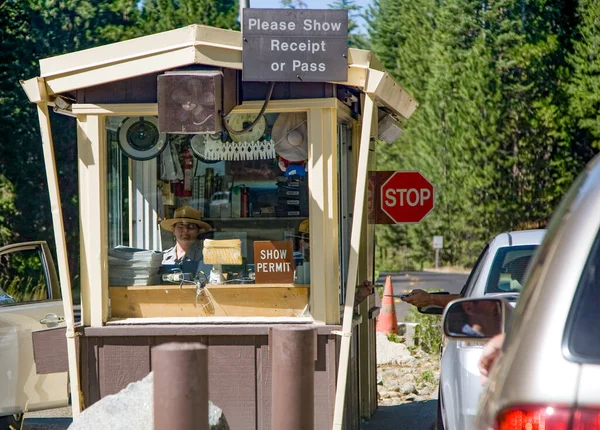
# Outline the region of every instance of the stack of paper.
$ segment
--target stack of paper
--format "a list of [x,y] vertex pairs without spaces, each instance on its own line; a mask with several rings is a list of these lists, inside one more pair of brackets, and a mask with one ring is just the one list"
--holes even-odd
[[108,251],[109,277],[109,285],[116,286],[154,285],[160,283],[160,279],[159,270],[161,266],[163,257],[161,252],[122,246],[118,246]]
[[205,239],[203,245],[203,259],[205,264],[222,264],[239,265],[243,263],[241,248],[241,239],[227,239],[219,240]]

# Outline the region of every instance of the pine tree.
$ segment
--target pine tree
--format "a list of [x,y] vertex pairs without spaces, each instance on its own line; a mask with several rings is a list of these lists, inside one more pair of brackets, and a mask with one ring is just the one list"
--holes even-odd
[[[419,102],[423,102],[425,85],[430,77],[429,70],[430,64],[431,40],[434,30],[436,9],[429,10],[430,0],[375,0],[367,10],[366,17],[372,49],[386,68]],[[415,246],[415,241],[409,233],[416,227],[396,225],[392,226],[377,226],[376,231],[378,248],[382,249],[383,267],[394,270],[394,258],[399,258],[408,267],[417,268],[426,256],[423,252],[423,246]],[[419,153],[425,158],[429,156],[429,152],[423,152],[418,149],[420,141],[405,136],[393,145],[378,145],[378,170],[397,170],[401,167],[408,170],[419,170],[412,162],[412,155]],[[406,125],[405,135],[409,136],[418,119],[426,115],[421,106]]]
[[0,128],[2,132],[0,136],[0,218],[1,222],[0,229],[0,245],[17,240],[49,239],[46,233],[50,227],[48,206],[48,197],[45,182],[43,155],[39,141],[37,117],[34,106],[29,104],[25,95],[19,84],[19,79],[33,76],[38,73],[32,53],[38,49],[31,35],[30,15],[22,3],[6,0],[0,2]]
[[[569,10],[568,2],[539,0],[499,0],[490,3],[485,17],[487,26],[486,35],[492,48],[493,64],[499,79],[501,115],[498,120],[497,126],[501,144],[496,155],[498,169],[501,173],[498,184],[493,191],[498,198],[497,223],[503,229],[510,229],[543,226],[571,179],[571,162],[570,141],[563,118],[568,115],[566,94],[563,83],[568,73],[565,60],[569,45],[569,37],[572,14]],[[557,179],[566,178],[562,181],[557,184]]]
[[404,87],[415,96],[422,94],[426,87],[426,83],[430,75],[431,60],[430,55],[436,19],[439,8],[437,0],[376,0],[367,13],[367,18],[369,25],[369,32],[374,52],[390,73],[401,82]]
[[591,145],[596,149],[600,149],[600,98],[600,3],[594,0],[580,0],[577,12],[580,22],[578,28],[578,38],[574,43],[574,51],[569,60],[573,68],[573,74],[570,82],[569,91],[571,98],[571,109],[580,127],[589,133],[592,141]]
[[305,1],[301,0],[281,0],[281,4],[283,8],[298,9],[306,9],[307,5]]
[[[495,134],[495,124],[498,113],[496,107],[498,98],[495,77],[489,66],[491,53],[484,37],[482,21],[482,10],[478,1],[460,0],[447,0],[441,4],[429,26],[418,36],[404,37],[402,48],[404,58],[414,58],[413,63],[422,64],[421,73],[410,74],[406,71],[411,65],[398,64],[398,75],[403,74],[421,92],[414,94],[421,105],[408,123],[397,148],[387,148],[382,161],[395,170],[419,170],[434,183],[436,190],[436,206],[433,212],[419,225],[396,227],[401,232],[397,238],[406,237],[412,255],[418,260],[431,261],[433,253],[430,242],[433,235],[444,235],[447,246],[442,253],[444,259],[452,264],[464,264],[474,261],[487,237],[489,228],[489,213],[494,206],[488,191],[495,178],[495,172],[489,161],[498,144]],[[418,22],[419,14],[413,16],[409,12],[396,18],[400,24],[406,20]],[[413,12],[432,3],[420,3],[404,9]],[[416,40],[430,40],[425,49],[420,49]],[[397,7],[401,4],[391,3],[389,7]],[[422,77],[423,70],[429,71]],[[407,35],[411,29],[405,29]],[[383,45],[381,51],[386,52]]]
[[357,21],[361,16],[361,7],[356,4],[354,0],[336,0],[327,6],[331,9],[342,9],[348,11],[348,25],[349,47],[363,49],[368,49],[369,45],[366,35],[362,34],[360,31],[359,25]]
[[237,20],[239,11],[237,1],[233,0],[146,0],[143,4],[141,15],[141,23],[140,28],[143,34],[150,34],[178,28],[192,24],[201,24],[230,29],[239,29],[239,24]]

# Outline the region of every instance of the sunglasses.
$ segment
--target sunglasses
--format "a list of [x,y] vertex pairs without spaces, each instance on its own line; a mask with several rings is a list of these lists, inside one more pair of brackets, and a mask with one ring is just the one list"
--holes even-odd
[[175,226],[175,228],[183,230],[184,229],[191,230],[195,230],[199,229],[199,226],[195,224],[191,223],[176,223]]

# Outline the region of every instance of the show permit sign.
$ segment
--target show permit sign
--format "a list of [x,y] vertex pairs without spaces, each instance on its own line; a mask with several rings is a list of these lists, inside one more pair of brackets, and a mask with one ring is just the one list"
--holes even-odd
[[292,240],[286,240],[282,241],[254,241],[255,282],[258,284],[267,283],[293,283],[294,277],[293,244]]
[[243,24],[242,29],[243,43],[242,60],[243,64],[242,77],[243,81],[311,82],[346,81],[348,72],[348,10],[262,9],[244,8],[243,13]]

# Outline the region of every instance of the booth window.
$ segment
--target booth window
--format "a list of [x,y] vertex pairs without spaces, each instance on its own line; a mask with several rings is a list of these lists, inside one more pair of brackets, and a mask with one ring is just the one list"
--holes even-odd
[[[157,270],[147,268],[143,264],[125,266],[117,259],[125,253],[135,254],[135,250],[156,251],[148,254],[157,261],[156,253],[165,251],[177,244],[173,228],[165,228],[164,220],[191,213],[210,228],[199,229],[198,241],[205,257],[208,245],[230,240],[240,244],[241,259],[229,262],[224,250],[223,262],[204,265],[198,276],[203,276],[206,282],[220,284],[244,284],[257,282],[258,261],[254,257],[260,242],[287,243],[292,254],[285,256],[290,263],[281,275],[282,283],[309,284],[308,221],[309,199],[307,169],[308,150],[306,113],[270,113],[263,116],[251,130],[241,132],[255,118],[257,114],[233,114],[228,117],[226,131],[215,134],[160,134],[157,118],[152,116],[106,117],[108,194],[109,286],[153,285],[168,282],[164,261]],[[273,265],[271,283],[277,283],[278,269],[284,267]],[[191,222],[185,219],[177,228],[184,228]],[[177,269],[186,273],[184,264]],[[192,208],[187,213],[180,208]]]

